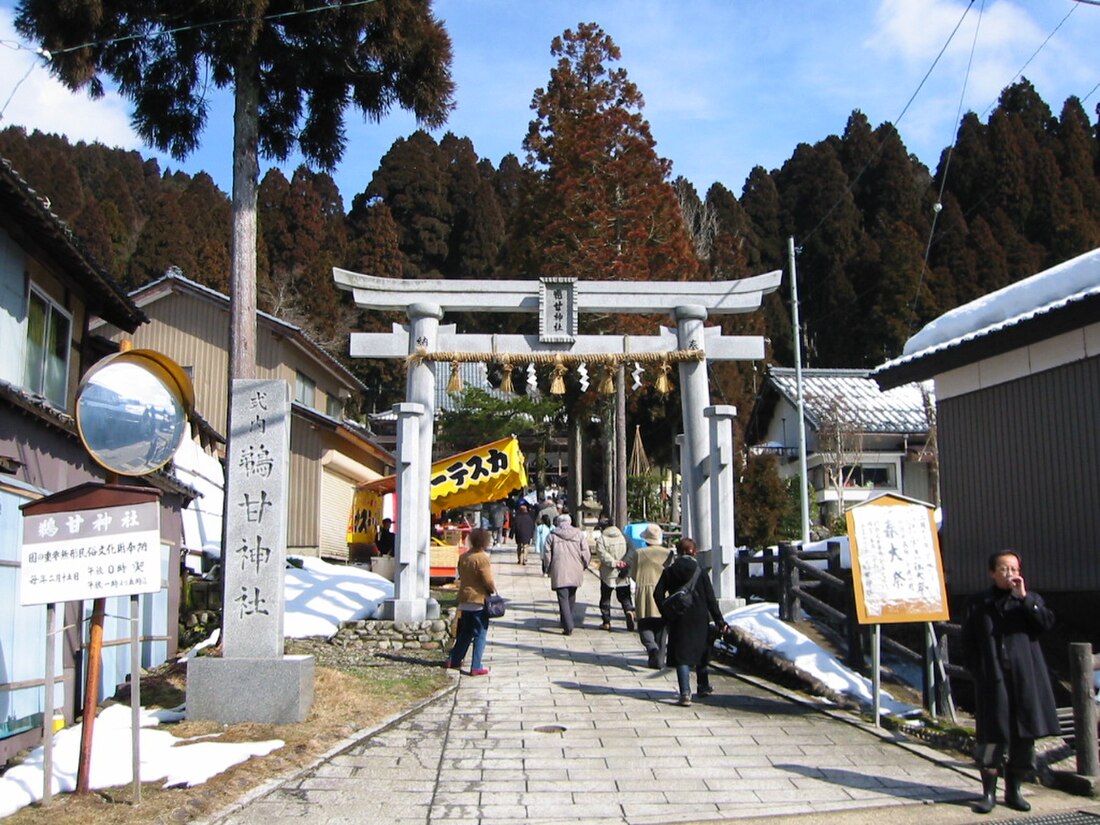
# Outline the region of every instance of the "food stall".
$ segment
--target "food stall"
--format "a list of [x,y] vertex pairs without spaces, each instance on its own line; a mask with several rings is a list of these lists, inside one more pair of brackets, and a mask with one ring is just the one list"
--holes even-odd
[[[436,461],[431,468],[431,510],[433,518],[446,511],[505,498],[513,490],[524,488],[527,483],[524,458],[516,438],[509,437]],[[349,519],[348,544],[372,543],[375,539],[385,505],[396,489],[396,475],[357,486]],[[455,578],[458,558],[466,547],[466,537],[471,526],[464,524],[445,524],[440,535],[432,539],[430,573],[432,578]],[[400,525],[395,523],[394,530],[399,533]]]

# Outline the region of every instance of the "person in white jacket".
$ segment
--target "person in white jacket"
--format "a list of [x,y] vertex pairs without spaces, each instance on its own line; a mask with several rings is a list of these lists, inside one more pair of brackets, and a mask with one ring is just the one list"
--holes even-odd
[[602,620],[601,629],[611,632],[611,597],[613,592],[624,612],[627,631],[634,631],[636,624],[636,616],[631,594],[631,580],[629,574],[629,563],[627,559],[628,543],[621,530],[612,523],[609,517],[601,516],[598,529],[594,537],[594,555],[600,563],[600,600],[599,604]]

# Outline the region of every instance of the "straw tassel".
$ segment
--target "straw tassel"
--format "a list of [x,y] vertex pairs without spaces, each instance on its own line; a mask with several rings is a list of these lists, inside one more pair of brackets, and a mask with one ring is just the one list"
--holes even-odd
[[500,387],[501,391],[510,394],[514,392],[513,388],[512,377],[513,366],[508,358],[505,358],[502,363],[502,378]]
[[550,391],[551,395],[561,395],[565,394],[565,386],[564,377],[567,371],[560,355],[555,356]]
[[462,384],[459,361],[456,359],[451,362],[451,373],[447,387],[447,392],[452,393],[457,393],[462,391]]
[[599,384],[598,391],[602,394],[609,395],[615,393],[615,385],[613,373],[614,368],[610,365],[604,365]]
[[656,380],[655,388],[661,395],[668,394],[673,388],[669,375],[672,368],[667,360],[660,363],[659,370],[659,374]]

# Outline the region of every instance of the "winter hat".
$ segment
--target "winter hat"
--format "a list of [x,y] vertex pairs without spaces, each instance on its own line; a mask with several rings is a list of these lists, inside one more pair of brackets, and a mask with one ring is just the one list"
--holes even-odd
[[648,545],[663,545],[663,531],[658,525],[649,523],[640,534],[640,538]]

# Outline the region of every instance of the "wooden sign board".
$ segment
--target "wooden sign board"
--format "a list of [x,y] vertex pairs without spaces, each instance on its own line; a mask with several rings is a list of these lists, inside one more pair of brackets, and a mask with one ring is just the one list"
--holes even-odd
[[888,494],[870,500],[851,509],[846,513],[857,615],[861,624],[945,621],[950,617],[937,532],[932,509],[928,504]]

